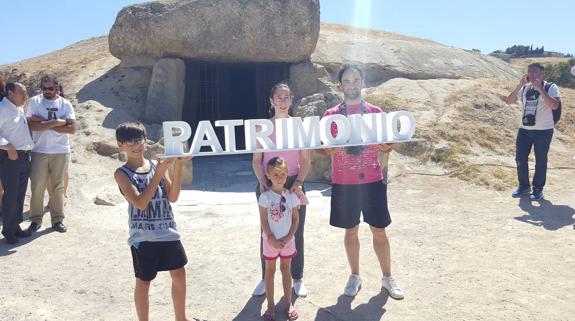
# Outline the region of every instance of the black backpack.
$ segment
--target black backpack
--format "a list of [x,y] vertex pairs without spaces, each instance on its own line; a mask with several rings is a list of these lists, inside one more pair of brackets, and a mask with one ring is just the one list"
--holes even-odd
[[[557,108],[554,110],[552,110],[553,114],[553,118],[555,125],[560,120],[561,116],[561,102],[559,99],[559,104]],[[547,93],[549,92],[549,88],[554,84],[551,82],[545,82],[544,88]]]

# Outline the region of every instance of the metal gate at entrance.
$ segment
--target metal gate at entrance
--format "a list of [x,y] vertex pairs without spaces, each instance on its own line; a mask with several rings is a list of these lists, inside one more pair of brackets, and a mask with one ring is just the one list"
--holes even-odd
[[[190,124],[194,133],[200,120],[208,120],[212,122],[217,120],[269,118],[269,93],[272,86],[278,82],[289,79],[289,63],[243,64],[200,62],[191,61],[186,63],[186,91],[182,115],[182,119]],[[245,149],[244,134],[243,130],[236,130],[236,149]],[[224,144],[223,133],[223,128],[215,127],[216,133],[222,145]]]

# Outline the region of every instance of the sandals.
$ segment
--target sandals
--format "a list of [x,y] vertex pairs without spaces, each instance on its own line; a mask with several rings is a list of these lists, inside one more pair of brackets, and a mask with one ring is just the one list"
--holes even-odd
[[[263,316],[263,319],[266,321],[275,321],[275,313],[274,309],[270,309],[266,310]],[[293,320],[297,320],[299,317],[298,311],[294,309],[290,311],[287,311],[288,320],[293,321]]]
[[288,318],[288,320],[292,321],[298,319],[299,315],[297,311],[298,310],[293,309],[293,310],[287,312]]
[[274,309],[267,309],[264,314],[263,317],[264,320],[267,321],[275,321],[275,313]]

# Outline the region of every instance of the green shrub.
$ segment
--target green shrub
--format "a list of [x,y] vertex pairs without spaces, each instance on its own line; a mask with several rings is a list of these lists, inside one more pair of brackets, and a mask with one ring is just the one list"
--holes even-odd
[[567,62],[563,62],[556,64],[547,64],[545,67],[545,76],[546,80],[553,82],[560,86],[575,89],[575,78],[570,72],[572,66],[575,66],[575,58],[570,58]]

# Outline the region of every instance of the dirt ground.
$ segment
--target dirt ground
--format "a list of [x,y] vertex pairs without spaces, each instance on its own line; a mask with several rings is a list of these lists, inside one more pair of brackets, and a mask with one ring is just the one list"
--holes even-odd
[[[310,201],[305,227],[306,246],[304,279],[310,293],[307,297],[294,302],[302,320],[328,321],[354,320],[570,320],[575,312],[575,260],[571,255],[575,249],[575,197],[575,169],[549,170],[546,200],[532,203],[511,198],[508,192],[498,192],[466,184],[452,178],[406,172],[390,182],[389,197],[393,222],[388,231],[392,248],[393,273],[407,294],[403,301],[392,300],[381,288],[381,273],[371,246],[371,236],[367,226],[362,224],[360,232],[363,287],[355,299],[347,298],[342,293],[349,273],[343,245],[343,231],[329,226],[330,186],[318,183],[308,184]],[[136,320],[132,297],[134,281],[127,239],[127,203],[114,206],[97,206],[90,200],[100,189],[115,188],[111,175],[103,174],[86,182],[74,175],[67,211],[69,232],[63,235],[43,227],[31,240],[17,246],[0,245],[0,273],[3,277],[0,294],[3,321],[39,320]],[[258,320],[265,305],[264,298],[250,295],[259,278],[258,243],[259,226],[253,189],[255,182],[249,170],[249,159],[231,161],[195,159],[196,181],[184,191],[175,212],[189,260],[187,267],[187,310],[190,316],[202,320]],[[151,320],[173,320],[168,274],[162,272],[153,283],[151,291]],[[223,164],[230,170],[216,177],[207,172]],[[231,181],[229,176],[233,171],[238,179]],[[276,290],[281,287],[279,276],[276,280]]]

